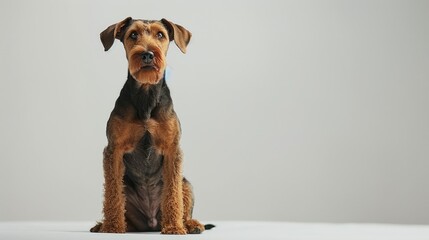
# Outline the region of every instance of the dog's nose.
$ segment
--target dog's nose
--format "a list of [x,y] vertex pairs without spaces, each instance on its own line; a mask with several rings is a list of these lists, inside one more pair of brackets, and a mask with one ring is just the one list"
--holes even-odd
[[147,52],[143,52],[142,55],[142,59],[145,64],[149,64],[152,63],[154,57],[154,53],[150,51],[145,51]]

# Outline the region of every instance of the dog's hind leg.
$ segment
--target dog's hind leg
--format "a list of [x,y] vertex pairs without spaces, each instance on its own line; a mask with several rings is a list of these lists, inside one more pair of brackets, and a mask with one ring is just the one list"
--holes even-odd
[[187,233],[192,234],[198,234],[203,232],[204,230],[204,225],[201,224],[198,220],[192,219],[192,215],[194,203],[194,198],[193,193],[192,186],[189,181],[187,181],[184,177],[183,180],[183,201],[184,213],[183,218],[185,227],[187,231]]

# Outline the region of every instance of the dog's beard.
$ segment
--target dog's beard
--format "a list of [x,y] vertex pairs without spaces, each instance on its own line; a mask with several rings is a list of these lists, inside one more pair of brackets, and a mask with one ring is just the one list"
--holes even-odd
[[152,64],[144,64],[141,55],[143,51],[140,49],[133,49],[129,54],[129,70],[132,77],[140,83],[144,85],[150,84],[148,85],[157,84],[163,77],[165,66],[165,61],[163,56],[161,52],[157,49],[153,50],[154,56]]

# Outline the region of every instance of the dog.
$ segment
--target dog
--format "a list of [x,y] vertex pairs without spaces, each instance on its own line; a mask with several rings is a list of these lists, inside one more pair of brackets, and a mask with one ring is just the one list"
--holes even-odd
[[198,234],[214,226],[210,224],[204,225],[192,218],[194,200],[192,186],[182,175],[182,164],[183,158],[179,143],[181,131],[179,121],[174,110],[170,92],[165,80],[166,56],[170,41],[174,41],[181,52],[186,53],[186,48],[191,38],[191,33],[183,27],[165,19],[158,20],[136,20],[129,17],[108,27],[99,35],[105,51],[109,50],[116,39],[120,40],[124,46],[128,63],[128,76],[109,118],[106,131],[108,143],[103,152],[104,186],[103,220],[90,229],[91,232],[121,233],[128,232],[159,231],[163,234]]

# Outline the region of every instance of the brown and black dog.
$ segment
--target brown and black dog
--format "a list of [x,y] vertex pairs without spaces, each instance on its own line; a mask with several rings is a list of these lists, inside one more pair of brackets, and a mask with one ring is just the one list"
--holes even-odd
[[123,43],[128,61],[128,78],[120,93],[107,124],[107,132],[108,144],[104,151],[103,165],[105,182],[104,187],[103,221],[91,228],[91,232],[101,232],[120,233],[136,231],[160,231],[164,234],[175,234],[200,233],[214,225],[203,225],[192,217],[192,213],[194,201],[191,184],[182,175],[182,153],[179,145],[180,131],[180,124],[173,107],[171,96],[164,77],[166,66],[166,56],[170,41],[174,41],[180,50],[185,53],[192,34],[183,27],[164,19],[159,21],[147,20],[135,20],[129,17],[124,20],[110,26],[100,34],[105,51],[109,50],[113,44],[115,39],[119,39]]

